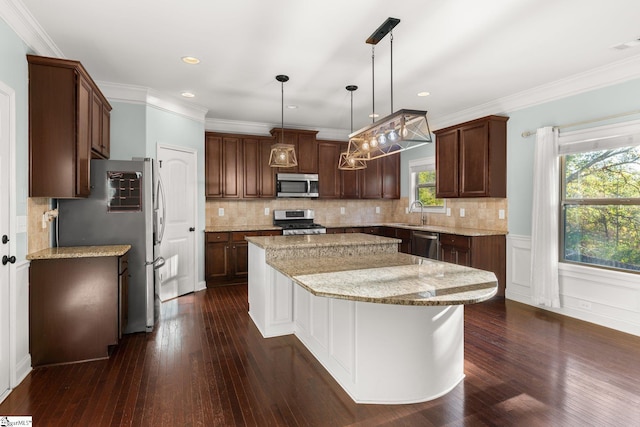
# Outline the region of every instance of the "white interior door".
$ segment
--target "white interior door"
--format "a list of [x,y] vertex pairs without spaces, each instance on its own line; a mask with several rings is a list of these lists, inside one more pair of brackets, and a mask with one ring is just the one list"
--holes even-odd
[[9,184],[11,180],[10,171],[10,135],[11,123],[10,98],[0,83],[0,239],[0,259],[4,260],[0,266],[0,402],[10,388],[10,353],[11,349],[10,332],[10,270],[13,264],[8,262],[11,257],[11,246],[16,247],[10,244],[10,189]]
[[195,229],[197,222],[196,208],[197,180],[197,153],[187,149],[158,145],[158,154],[159,171],[165,190],[165,231],[160,247],[160,255],[165,258],[166,264],[158,270],[159,284],[159,298],[163,301],[195,291],[197,279],[196,262],[196,236]]

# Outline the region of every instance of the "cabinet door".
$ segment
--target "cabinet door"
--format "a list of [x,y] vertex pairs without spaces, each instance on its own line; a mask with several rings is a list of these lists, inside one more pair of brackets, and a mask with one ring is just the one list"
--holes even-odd
[[78,76],[77,107],[77,123],[76,156],[76,196],[87,197],[90,193],[90,173],[91,129],[91,117],[92,89],[88,81],[81,76]]
[[382,159],[376,159],[367,162],[367,167],[362,170],[362,180],[361,184],[362,188],[361,194],[361,198],[366,199],[378,199],[382,197]]
[[449,198],[458,197],[458,133],[457,128],[443,133],[436,134],[436,195],[439,198]]
[[248,242],[232,242],[231,251],[231,255],[230,260],[232,264],[230,273],[233,278],[233,281],[244,280],[248,275]]
[[489,141],[488,122],[486,121],[459,128],[459,197],[484,197],[489,196],[489,184],[488,180],[489,166]]
[[382,166],[382,197],[386,199],[400,199],[400,154],[398,153],[381,158]]
[[92,151],[102,158],[102,117],[103,119],[102,110],[102,102],[100,98],[96,93],[92,93],[91,96],[92,100],[91,105],[91,147]]
[[341,178],[341,186],[340,197],[344,199],[360,199],[360,183],[362,174],[360,170],[340,170]]
[[222,167],[222,149],[223,151],[222,137],[217,136],[207,135],[205,141],[205,183],[206,189],[205,191],[206,197],[223,197]]
[[244,138],[242,143],[243,147],[244,174],[243,179],[243,183],[244,189],[243,194],[244,198],[260,198],[261,159],[260,140],[256,138]]
[[318,164],[319,186],[319,197],[329,199],[340,198],[341,193],[340,170],[337,168],[341,150],[343,144],[335,142],[318,142]]
[[318,173],[318,147],[315,133],[298,133],[297,142],[297,152],[296,152],[298,163],[297,171],[300,173]]
[[260,140],[260,196],[263,198],[275,198],[276,194],[276,185],[275,172],[276,168],[269,167],[269,161],[271,148],[273,141],[269,139]]
[[223,197],[228,198],[241,198],[243,190],[242,187],[242,174],[243,170],[242,159],[242,146],[240,138],[223,137],[223,158],[222,162],[223,178]]
[[206,196],[212,198],[241,198],[243,191],[243,179],[242,174],[243,170],[242,159],[242,140],[238,137],[227,137],[211,135],[207,135],[205,142],[205,166]]
[[229,242],[224,242],[220,243],[206,243],[205,262],[205,270],[207,282],[211,281],[214,283],[224,282],[229,275],[228,264],[229,266]]

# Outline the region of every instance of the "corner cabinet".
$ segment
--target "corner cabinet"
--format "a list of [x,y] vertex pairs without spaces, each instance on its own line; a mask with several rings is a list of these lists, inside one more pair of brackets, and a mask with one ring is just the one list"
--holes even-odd
[[456,198],[489,197],[502,198],[506,197],[506,123],[509,117],[497,116],[490,116],[436,131],[436,197],[441,198]]
[[260,231],[241,231],[219,232],[205,232],[205,279],[208,287],[221,286],[240,283],[246,283],[248,274],[248,243],[245,239],[246,236],[258,236],[281,235],[280,230],[264,230]]
[[79,61],[27,55],[29,67],[29,148],[30,170],[29,193],[30,197],[70,198],[90,196],[90,158],[109,158],[110,146],[110,111],[113,109]]
[[373,160],[367,162],[367,167],[360,172],[361,174],[360,183],[361,181],[360,197],[364,199],[400,199],[400,181],[399,177],[400,165],[400,154],[394,154]]
[[332,141],[318,141],[318,167],[319,189],[319,198],[324,199],[339,199],[341,196],[341,170],[337,168],[340,157],[340,153],[346,149],[346,144]]
[[475,268],[493,272],[498,280],[498,296],[504,296],[505,292],[506,270],[506,239],[504,235],[479,236],[467,236],[443,233],[440,233],[439,241],[440,247],[440,260],[442,261]]

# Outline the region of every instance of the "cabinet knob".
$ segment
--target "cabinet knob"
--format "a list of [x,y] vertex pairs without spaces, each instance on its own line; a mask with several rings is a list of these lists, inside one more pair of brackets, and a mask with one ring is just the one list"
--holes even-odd
[[190,232],[194,232],[195,231],[195,227],[190,227],[189,230]]
[[3,244],[7,244],[9,241],[9,239],[7,235],[3,235],[2,238],[2,242]]

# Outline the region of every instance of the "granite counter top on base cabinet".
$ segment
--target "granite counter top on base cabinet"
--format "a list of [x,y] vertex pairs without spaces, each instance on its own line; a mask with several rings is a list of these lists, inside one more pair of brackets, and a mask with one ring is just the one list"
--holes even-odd
[[78,258],[109,257],[118,257],[124,255],[131,249],[131,245],[106,245],[102,246],[86,246],[64,247],[56,247],[44,249],[27,255],[26,260],[38,260],[55,259]]

